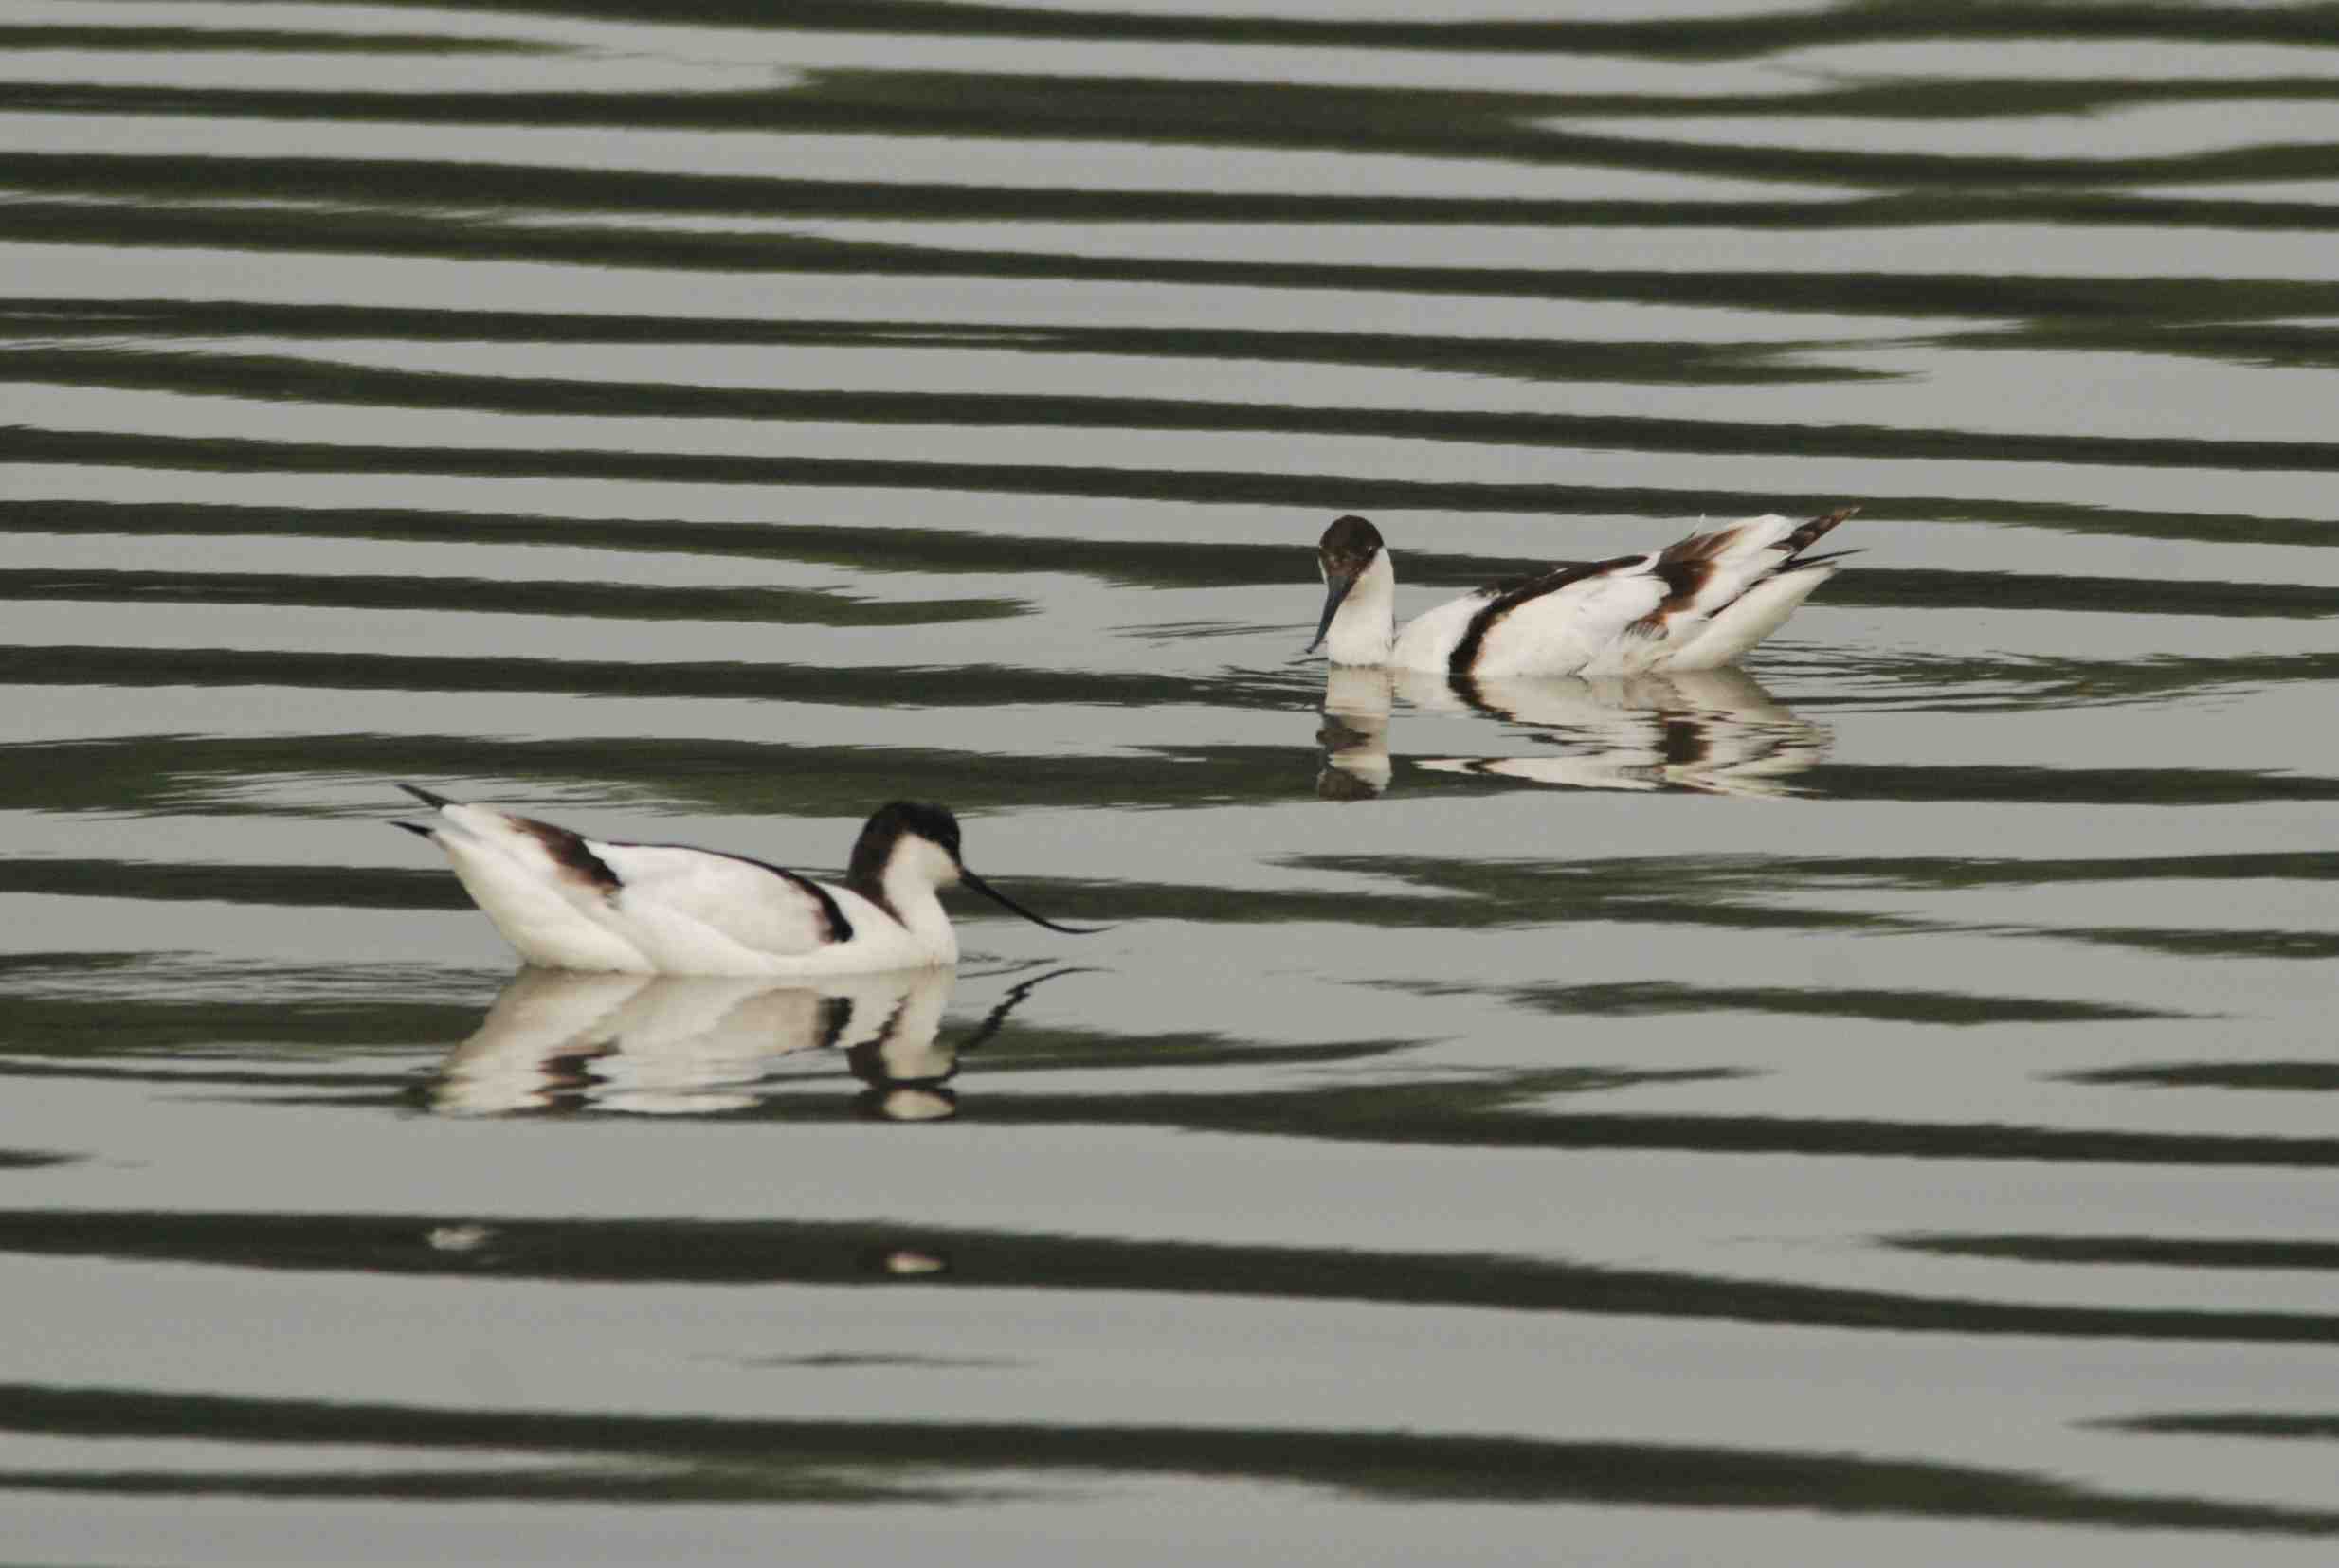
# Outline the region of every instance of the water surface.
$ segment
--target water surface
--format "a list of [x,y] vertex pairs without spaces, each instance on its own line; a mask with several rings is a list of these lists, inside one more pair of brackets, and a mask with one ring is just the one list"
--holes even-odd
[[[20,1328],[0,1373],[0,1509],[26,1561],[757,1560],[790,1547],[1065,1562],[1344,1558],[1617,1560],[2194,1562],[2217,1551],[2320,1562],[2330,1548],[2330,1172],[2333,730],[2339,73],[2328,7],[1494,6],[1447,23],[1392,5],[29,4],[0,26],[0,1069],[15,1081],[0,1151],[0,1273]],[[821,872],[885,798],[948,802],[981,874],[1096,938],[1065,939],[969,906],[959,972],[816,989],[525,975],[397,815],[396,778],[616,835],[708,843]],[[1341,676],[1298,656],[1319,603],[1309,546],[1334,513],[1366,512],[1392,541],[1408,612],[1494,575],[1649,548],[1713,517],[1859,505],[1855,562],[1735,676],[1476,691]]]

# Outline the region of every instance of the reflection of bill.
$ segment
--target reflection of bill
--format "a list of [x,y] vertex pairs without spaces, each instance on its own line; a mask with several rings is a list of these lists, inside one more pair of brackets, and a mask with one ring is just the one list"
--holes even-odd
[[1392,775],[1387,734],[1395,697],[1429,712],[1475,712],[1548,732],[1555,749],[1528,756],[1415,759],[1420,767],[1561,787],[1615,790],[1678,789],[1746,796],[1779,796],[1794,792],[1787,780],[1824,760],[1832,738],[1826,728],[1797,717],[1736,667],[1612,679],[1519,678],[1469,682],[1410,672],[1334,668],[1328,680],[1319,739],[1324,748],[1316,793],[1333,801],[1371,798],[1386,790]]
[[955,1050],[937,1038],[955,971],[934,967],[839,977],[810,984],[754,977],[677,977],[558,971],[524,968],[497,999],[476,1033],[449,1054],[429,1092],[431,1108],[456,1116],[585,1109],[643,1114],[699,1114],[742,1108],[759,1102],[761,1085],[780,1058],[813,1050],[839,1049],[871,1088],[861,1099],[875,1114],[892,1116],[896,1091],[903,1119],[931,1120],[952,1113],[955,1098],[941,1087],[955,1071]]

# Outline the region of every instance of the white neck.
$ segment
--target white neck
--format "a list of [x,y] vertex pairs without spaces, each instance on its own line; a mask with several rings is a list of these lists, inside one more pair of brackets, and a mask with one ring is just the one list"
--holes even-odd
[[1331,624],[1325,642],[1328,658],[1335,665],[1387,665],[1393,646],[1395,581],[1389,551],[1383,548],[1342,602]]
[[955,964],[958,954],[955,934],[938,896],[937,883],[957,881],[957,869],[939,847],[920,838],[904,838],[888,861],[880,883],[885,899],[913,938],[935,964]]

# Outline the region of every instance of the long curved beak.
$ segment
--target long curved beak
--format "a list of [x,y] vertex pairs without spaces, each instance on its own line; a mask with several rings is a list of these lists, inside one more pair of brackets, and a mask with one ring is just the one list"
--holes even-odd
[[1312,653],[1322,642],[1338,609],[1358,580],[1357,573],[1333,573],[1327,572],[1327,595],[1320,621],[1314,639],[1302,653]]
[[962,864],[959,868],[963,883],[1034,924],[1054,930],[1069,934],[1096,934],[1111,927],[1083,928],[1062,925],[1046,919],[1024,908],[986,882]]

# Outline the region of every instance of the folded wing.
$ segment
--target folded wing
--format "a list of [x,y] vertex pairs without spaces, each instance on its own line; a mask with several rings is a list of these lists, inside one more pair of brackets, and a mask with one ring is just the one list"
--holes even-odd
[[691,847],[587,840],[587,848],[614,873],[617,884],[608,899],[630,937],[664,967],[678,972],[704,965],[713,954],[801,957],[852,938],[852,918],[830,891],[799,874],[752,859]]

